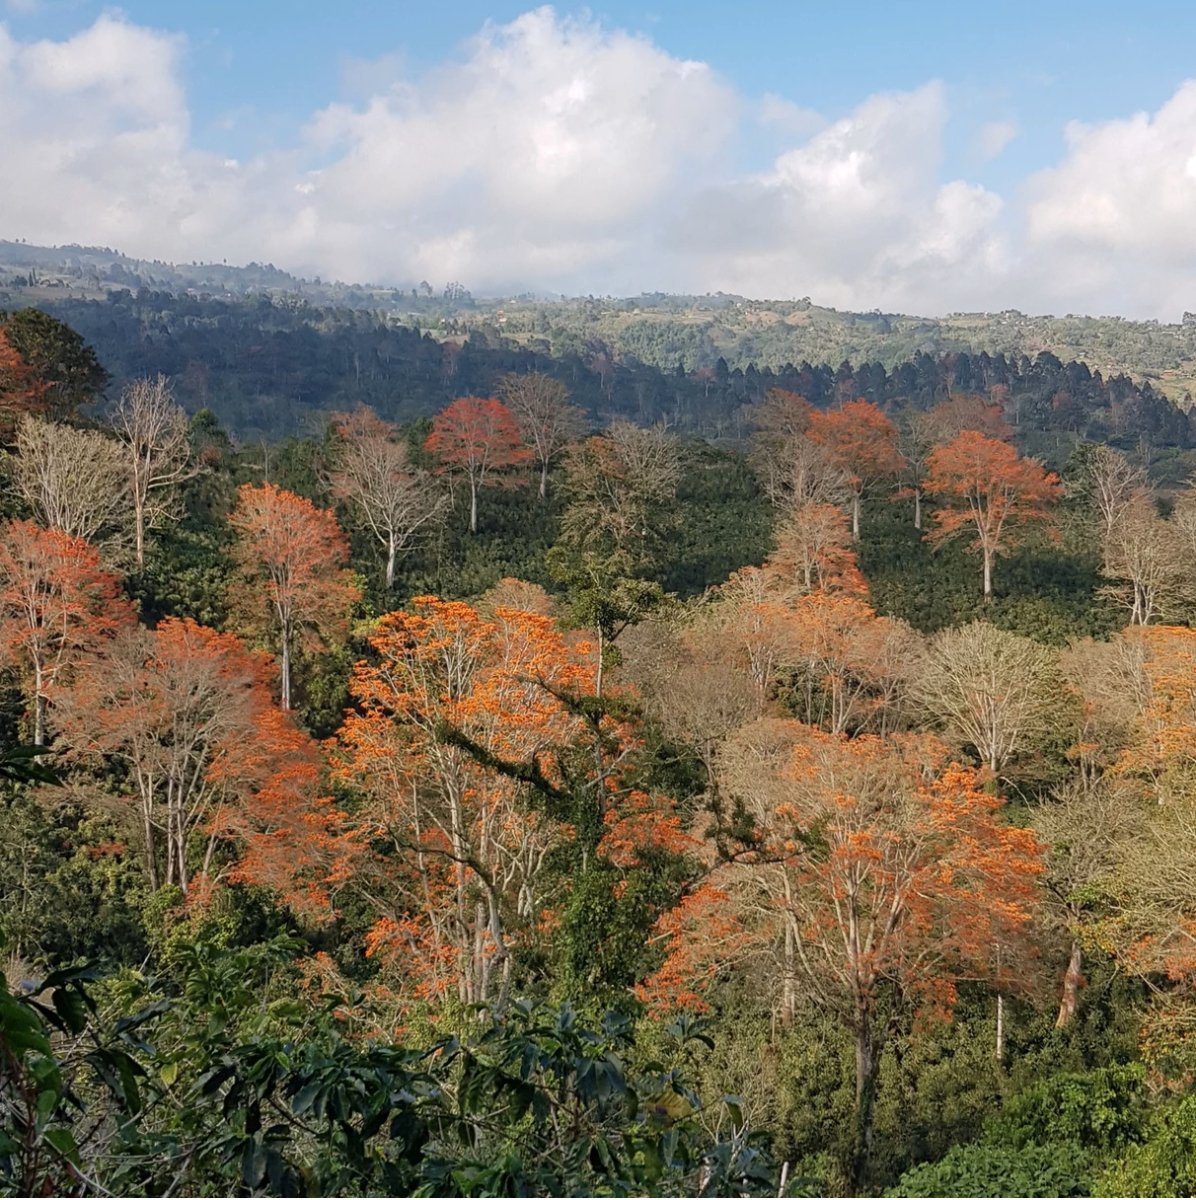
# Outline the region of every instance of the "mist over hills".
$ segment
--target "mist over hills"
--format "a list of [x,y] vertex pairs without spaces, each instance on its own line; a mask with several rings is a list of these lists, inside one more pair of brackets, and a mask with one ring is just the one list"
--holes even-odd
[[271,438],[309,432],[329,412],[367,402],[391,420],[409,421],[431,416],[455,395],[489,392],[507,371],[541,370],[561,378],[597,423],[618,415],[641,421],[665,420],[687,432],[714,439],[739,436],[738,411],[772,387],[785,387],[826,405],[850,391],[891,407],[928,405],[947,391],[1007,387],[1023,401],[1022,441],[1035,452],[1058,461],[1076,437],[1148,442],[1183,451],[1194,441],[1187,413],[1196,377],[1196,321],[1188,314],[1177,324],[1082,316],[1031,316],[1015,311],[935,317],[837,311],[811,302],[754,300],[732,295],[692,296],[657,293],[631,298],[474,297],[462,284],[421,281],[408,289],[302,279],[270,264],[177,264],[137,259],[105,247],[44,247],[0,240],[0,308],[38,307],[71,324],[93,345],[117,387],[130,378],[160,371],[173,377],[178,396],[190,410],[208,406],[238,436]]
[[1075,314],[1031,315],[1015,310],[923,316],[897,313],[840,311],[805,299],[771,300],[725,294],[681,295],[658,292],[632,297],[476,297],[458,281],[414,281],[406,288],[303,278],[270,264],[178,263],[139,259],[107,247],[72,245],[50,247],[0,239],[0,292],[10,304],[66,299],[101,299],[112,289],[144,289],[225,299],[258,295],[376,311],[397,319],[417,318],[426,332],[453,337],[477,331],[550,355],[573,354],[598,339],[617,356],[664,368],[712,369],[720,357],[731,367],[781,367],[786,363],[879,362],[889,368],[919,353],[981,352],[1032,357],[1044,350],[1108,375],[1124,372],[1186,405],[1196,387],[1196,315],[1185,312],[1177,323]]

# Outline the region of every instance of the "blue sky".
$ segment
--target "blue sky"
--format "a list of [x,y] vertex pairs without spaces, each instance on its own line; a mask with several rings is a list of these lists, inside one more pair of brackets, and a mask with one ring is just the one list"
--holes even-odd
[[[0,0],[0,126],[34,176],[27,196],[0,196],[0,236],[105,242],[159,257],[267,258],[293,269],[396,283],[456,277],[481,292],[523,288],[585,292],[721,288],[759,295],[809,295],[841,307],[980,308],[1119,312],[1177,318],[1179,306],[1196,306],[1196,128],[1196,6],[1176,3],[806,3],[607,3],[587,9],[459,0],[452,4],[255,0],[105,5],[86,0]],[[528,181],[526,206],[510,176]],[[75,201],[45,206],[46,192]]]

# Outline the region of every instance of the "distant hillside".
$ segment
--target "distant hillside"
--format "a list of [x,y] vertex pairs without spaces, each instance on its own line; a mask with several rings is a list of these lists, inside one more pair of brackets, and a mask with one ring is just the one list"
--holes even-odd
[[841,312],[803,300],[792,302],[755,301],[733,296],[680,297],[660,294],[625,300],[592,299],[550,302],[505,301],[499,313],[491,309],[457,317],[449,327],[488,329],[552,354],[577,352],[600,343],[619,359],[633,358],[668,370],[680,363],[688,370],[714,367],[720,357],[731,367],[782,367],[786,362],[878,362],[890,368],[920,352],[935,355],[966,351],[1031,357],[1046,350],[1064,361],[1079,361],[1107,376],[1123,372],[1151,385],[1186,407],[1196,392],[1196,319],[1187,313],[1180,324],[1131,321],[1120,318],[1030,316],[1014,311],[928,318],[896,314]]
[[919,351],[888,369],[873,360],[835,366],[825,361],[734,369],[718,359],[713,367],[663,369],[634,357],[613,355],[601,341],[545,354],[546,339],[535,338],[536,348],[494,329],[473,328],[468,336],[437,336],[377,312],[262,295],[230,299],[144,290],[113,289],[102,301],[61,293],[37,305],[72,326],[93,346],[116,389],[131,378],[161,372],[171,376],[177,397],[191,412],[207,407],[240,439],[277,439],[298,434],[319,434],[327,414],[366,403],[387,419],[407,424],[429,417],[458,395],[492,394],[504,372],[538,370],[559,378],[597,426],[617,417],[644,423],[664,421],[677,431],[716,441],[739,442],[748,431],[745,409],[775,387],[797,392],[819,407],[862,395],[892,412],[930,406],[953,392],[985,393],[1004,404],[1023,448],[1060,466],[1080,439],[1107,441],[1137,453],[1161,482],[1185,478],[1195,464],[1196,420],[1148,384],[1139,384],[1122,374],[1105,375],[1042,350],[1037,356],[958,352],[942,355]]
[[889,369],[919,353],[984,352],[1031,359],[1044,350],[1064,361],[1079,361],[1106,377],[1124,373],[1187,407],[1196,393],[1196,317],[1186,313],[1178,324],[1083,316],[1030,316],[1016,311],[924,317],[897,314],[842,312],[810,302],[749,300],[735,295],[685,296],[655,293],[627,299],[583,298],[549,300],[530,297],[475,299],[460,283],[417,281],[396,288],[301,279],[271,265],[177,264],[136,259],[104,247],[69,246],[50,248],[0,240],[0,305],[47,304],[66,297],[102,299],[114,288],[228,299],[258,295],[381,313],[407,324],[415,322],[441,340],[481,331],[492,345],[500,340],[552,357],[607,355],[618,361],[689,371],[715,368],[721,357],[730,369],[807,363],[877,362]]
[[106,247],[72,245],[44,247],[0,239],[0,295],[32,302],[63,297],[102,299],[111,289],[162,291],[227,299],[255,295],[299,297],[314,303],[334,304],[345,307],[421,313],[457,312],[469,308],[473,300],[460,284],[450,282],[437,292],[426,281],[407,290],[300,278],[269,264],[250,263],[244,267],[217,262],[182,264],[134,258]]

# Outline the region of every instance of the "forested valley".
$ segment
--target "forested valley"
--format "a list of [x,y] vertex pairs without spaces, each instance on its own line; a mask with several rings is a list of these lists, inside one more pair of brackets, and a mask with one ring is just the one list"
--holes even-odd
[[439,339],[364,312],[127,291],[0,314],[0,685],[0,1186],[19,1195],[1158,1195],[1196,1190],[1196,631],[1196,432],[1187,413],[1150,387],[1049,354],[917,353],[899,364],[656,367],[596,345],[558,356],[481,334]]

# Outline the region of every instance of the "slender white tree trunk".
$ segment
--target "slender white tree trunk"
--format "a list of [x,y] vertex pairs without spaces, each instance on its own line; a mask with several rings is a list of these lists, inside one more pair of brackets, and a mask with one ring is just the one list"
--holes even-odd
[[998,1064],[1003,1066],[1005,1059],[1005,1031],[1004,1008],[1004,998],[1002,993],[998,992],[996,1003],[996,1028],[995,1057]]
[[281,685],[280,706],[285,711],[291,710],[292,699],[291,676],[292,672],[291,655],[291,632],[289,622],[283,621],[281,631]]
[[1083,980],[1082,973],[1082,951],[1078,942],[1073,942],[1068,966],[1065,976],[1056,1024],[1056,1028],[1062,1029],[1071,1023],[1077,1010],[1079,990]]
[[33,745],[41,746],[45,744],[45,718],[46,704],[44,692],[44,681],[41,663],[35,661],[34,670],[33,729]]

